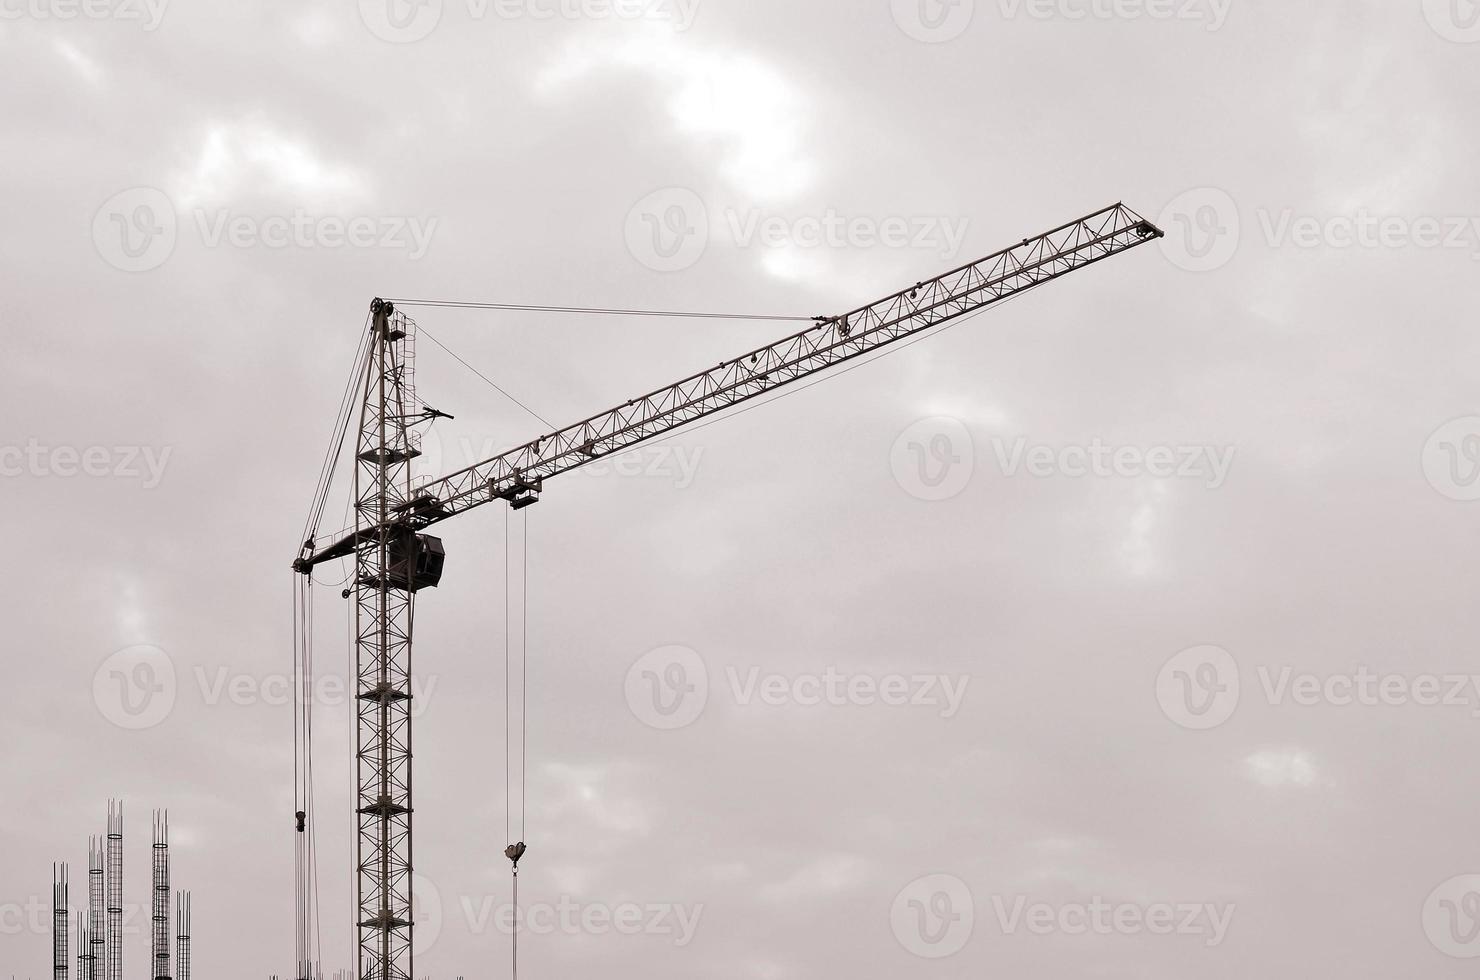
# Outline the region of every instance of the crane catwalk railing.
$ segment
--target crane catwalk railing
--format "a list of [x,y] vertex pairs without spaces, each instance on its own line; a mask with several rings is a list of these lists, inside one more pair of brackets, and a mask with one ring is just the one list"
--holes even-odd
[[[1031,288],[1160,237],[1162,232],[1135,212],[1119,203],[877,301],[836,317],[818,318],[814,326],[702,372],[420,487],[388,524],[393,527],[422,528],[498,498],[518,502],[538,492],[544,479],[626,449],[820,371],[979,310]],[[298,562],[299,571],[354,552],[357,546],[378,535],[376,527],[363,527],[342,538],[324,540]]]

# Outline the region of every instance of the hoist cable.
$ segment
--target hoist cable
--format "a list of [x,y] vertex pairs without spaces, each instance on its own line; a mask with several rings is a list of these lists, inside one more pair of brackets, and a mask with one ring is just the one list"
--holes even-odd
[[[294,730],[294,813],[303,811],[303,796],[302,747],[304,736],[301,700],[298,695],[303,669],[305,629],[304,588],[301,576],[295,576],[294,586],[293,669],[292,673]],[[304,890],[306,862],[305,842],[302,833],[294,833],[295,875],[295,902],[294,906],[295,928],[295,968],[301,976],[306,944],[305,913],[306,903]]]
[[294,804],[296,825],[294,838],[295,884],[295,955],[299,977],[311,976],[314,962],[321,962],[320,901],[317,860],[316,831],[312,819],[314,808],[313,696],[314,674],[313,637],[314,629],[312,580],[294,572],[293,607],[293,671],[292,675],[294,760]]
[[521,584],[522,613],[521,618],[522,629],[521,652],[521,734],[520,738],[521,756],[520,768],[521,776],[521,804],[520,841],[526,841],[527,789],[528,724],[527,701],[528,680],[527,675],[528,651],[528,560],[529,508],[524,508],[523,513],[524,532],[522,536],[523,569]]
[[806,316],[659,310],[649,310],[595,307],[556,306],[552,305],[476,302],[444,300],[410,299],[390,299],[397,306],[417,306],[435,308],[445,308],[617,316],[639,316],[727,320],[812,322],[815,318]]
[[511,763],[512,741],[511,737],[510,628],[510,597],[512,585],[510,579],[510,536],[508,510],[504,508],[504,641],[505,723],[505,838],[510,843],[511,784]]
[[509,509],[504,510],[504,571],[505,599],[504,605],[505,707],[505,838],[511,841],[503,853],[512,861],[513,917],[511,948],[513,977],[517,978],[520,909],[518,895],[519,861],[525,851],[527,808],[527,722],[528,616],[528,515],[526,511],[520,537],[521,559],[520,563],[521,579],[520,687],[519,700],[520,722],[520,833],[518,842],[511,840],[513,804],[512,795],[513,737],[512,715],[514,708],[514,694],[512,680],[512,645],[513,539]]
[[304,708],[306,721],[304,810],[306,815],[306,846],[308,863],[306,884],[307,898],[306,916],[308,932],[305,946],[312,946],[314,954],[310,964],[310,974],[314,963],[322,963],[321,945],[317,850],[314,793],[314,687],[316,676],[314,653],[314,608],[311,581],[305,576],[305,651]]
[[346,438],[357,386],[365,366],[370,344],[369,316],[366,321],[349,379],[342,394],[330,443],[323,460],[312,506],[301,539],[305,541],[316,532],[327,502]]

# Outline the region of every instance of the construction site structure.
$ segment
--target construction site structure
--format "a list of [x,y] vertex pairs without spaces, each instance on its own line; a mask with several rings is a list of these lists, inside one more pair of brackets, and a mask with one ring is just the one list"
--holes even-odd
[[326,469],[332,482],[333,465],[347,440],[354,448],[353,527],[321,534],[317,522],[329,489],[322,476],[305,540],[292,567],[306,577],[324,562],[350,557],[355,565],[345,597],[353,597],[356,686],[355,916],[359,980],[413,980],[413,958],[412,631],[416,594],[440,583],[446,555],[441,539],[425,533],[431,526],[486,503],[504,502],[517,511],[539,502],[546,479],[671,433],[676,429],[961,318],[1162,236],[1161,230],[1122,204],[1115,204],[846,313],[817,317],[803,330],[741,355],[446,476],[414,482],[411,462],[421,454],[419,426],[444,416],[418,399],[413,382],[416,323],[397,306],[450,305],[439,301],[374,301],[356,369],[358,397],[343,406]]
[[[123,876],[124,856],[124,810],[122,801],[108,800],[105,834],[88,838],[88,873],[87,904],[76,914],[78,945],[75,959],[77,980],[120,980],[123,974],[124,918]],[[178,930],[174,938],[174,974],[171,959],[171,870],[168,811],[155,810],[152,853],[151,922],[150,936],[152,953],[149,976],[155,980],[189,980],[190,960],[191,897],[186,891],[176,896]],[[69,949],[72,913],[68,903],[68,865],[53,865],[53,980],[68,980],[71,964]]]
[[106,926],[104,951],[105,965],[104,980],[122,980],[123,956],[123,868],[124,814],[122,801],[109,800],[106,835],[106,870],[105,881],[106,903]]
[[152,870],[152,907],[151,922],[152,928],[153,974],[154,980],[171,980],[170,964],[171,952],[170,919],[171,904],[168,812],[155,810],[153,822],[154,836]]
[[81,952],[86,955],[86,971],[81,980],[99,980],[99,964],[105,962],[105,869],[104,843],[102,837],[89,837],[89,861],[88,906],[86,928],[88,937]]
[[68,868],[65,863],[59,864],[53,863],[52,909],[53,949],[53,980],[67,980],[69,967],[69,953],[68,942],[70,933],[69,922]]
[[191,972],[191,929],[192,925],[191,892],[183,891],[176,895],[176,937],[175,980],[190,980]]

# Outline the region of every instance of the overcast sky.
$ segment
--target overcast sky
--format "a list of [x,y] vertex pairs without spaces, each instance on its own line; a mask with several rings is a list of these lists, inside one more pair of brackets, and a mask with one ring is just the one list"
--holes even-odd
[[[129,903],[147,900],[149,809],[171,809],[176,885],[195,891],[195,976],[215,980],[292,975],[293,826],[289,566],[372,296],[802,315],[835,314],[1122,199],[1170,234],[851,372],[602,467],[559,477],[512,524],[529,539],[529,781],[522,899],[544,913],[520,945],[526,975],[802,980],[818,977],[1468,977],[1480,952],[1474,529],[1480,492],[1480,197],[1475,178],[1480,8],[1461,0],[671,0],[623,17],[596,0],[402,0],[237,4],[208,0],[0,0],[6,299],[0,417],[8,676],[0,688],[0,971],[47,977],[50,861],[82,868],[110,796],[127,799]],[[446,524],[447,577],[418,603],[416,758],[419,977],[505,977],[504,567],[504,509],[490,506]],[[418,393],[457,420],[438,423],[418,470],[430,477],[549,430],[427,339],[428,333],[553,424],[569,423],[783,334],[788,324],[408,309],[420,325]],[[331,567],[318,586],[318,811],[326,973],[350,965],[350,839],[344,603]],[[148,939],[131,936],[127,973],[144,976]]]

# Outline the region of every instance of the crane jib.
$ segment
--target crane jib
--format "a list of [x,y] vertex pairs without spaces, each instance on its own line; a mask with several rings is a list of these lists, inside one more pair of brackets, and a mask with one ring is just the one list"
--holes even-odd
[[309,541],[294,567],[305,574],[322,562],[346,556],[384,536],[396,538],[493,500],[504,500],[517,509],[537,501],[545,479],[641,443],[795,381],[981,309],[1053,279],[1163,236],[1162,230],[1121,204],[1116,204],[842,315],[817,318],[813,326],[685,379],[420,487],[382,526],[362,527],[321,545]]

